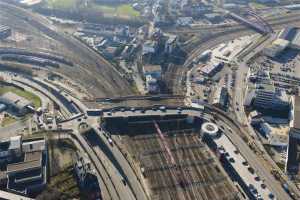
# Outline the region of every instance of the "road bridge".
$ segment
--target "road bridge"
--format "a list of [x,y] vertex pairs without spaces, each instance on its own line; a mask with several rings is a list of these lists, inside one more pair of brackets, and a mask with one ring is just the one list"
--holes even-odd
[[246,13],[253,17],[256,21],[256,22],[250,20],[243,17],[232,12],[228,12],[227,15],[233,19],[243,24],[244,24],[249,27],[252,28],[259,33],[264,35],[267,34],[274,32],[268,23],[256,14],[253,12],[248,12]]
[[97,97],[92,99],[84,100],[87,102],[95,102],[99,103],[104,102],[118,102],[132,100],[150,100],[157,101],[165,99],[184,99],[184,96],[182,95],[163,94],[162,94],[159,94],[155,95],[133,95],[127,96],[111,97],[107,97],[103,98]]

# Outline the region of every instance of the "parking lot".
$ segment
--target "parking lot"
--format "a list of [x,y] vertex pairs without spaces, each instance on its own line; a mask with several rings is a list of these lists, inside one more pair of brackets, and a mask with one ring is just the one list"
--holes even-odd
[[256,59],[255,60],[250,66],[254,71],[260,69],[271,72],[270,73],[271,79],[273,80],[276,87],[284,89],[289,93],[292,94],[297,94],[300,86],[300,67],[296,67],[300,65],[300,56],[299,51],[290,49],[286,49],[284,52],[275,58],[269,58],[265,56],[261,56]]
[[266,186],[263,179],[262,179],[256,174],[254,169],[250,166],[249,165],[246,159],[241,155],[239,151],[225,135],[221,135],[220,137],[214,139],[215,142],[220,150],[224,152],[227,159],[230,163],[232,166],[240,176],[246,185],[247,185],[250,192],[256,199],[260,200],[265,199],[265,200],[270,199],[275,199],[275,198],[268,188]]

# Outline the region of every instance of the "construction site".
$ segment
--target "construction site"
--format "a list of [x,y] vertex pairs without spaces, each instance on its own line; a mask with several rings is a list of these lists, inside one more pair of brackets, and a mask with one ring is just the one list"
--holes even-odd
[[107,117],[103,119],[104,129],[110,134],[120,136],[124,147],[133,159],[136,165],[139,169],[137,173],[141,174],[142,181],[150,194],[151,199],[160,200],[190,199],[207,200],[213,199],[218,200],[240,199],[238,192],[218,161],[217,157],[210,150],[205,143],[201,141],[201,126],[204,120],[198,117],[193,117],[183,114],[177,114],[173,115],[158,116],[120,117]]

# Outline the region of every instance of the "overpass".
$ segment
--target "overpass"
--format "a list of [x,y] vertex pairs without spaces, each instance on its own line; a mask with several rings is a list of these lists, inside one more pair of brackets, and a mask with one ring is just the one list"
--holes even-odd
[[0,191],[0,199],[7,200],[13,200],[11,199],[16,200],[33,200],[33,199],[26,197],[16,194],[8,192],[1,190]]
[[259,33],[265,35],[273,32],[273,31],[270,25],[262,18],[252,11],[247,11],[247,14],[253,17],[256,21],[252,21],[241,16],[235,13],[231,12],[227,12],[227,15],[233,19],[253,29]]
[[159,95],[132,95],[128,96],[110,97],[98,97],[91,99],[86,100],[86,102],[95,102],[99,103],[104,102],[118,102],[132,100],[148,100],[157,101],[167,99],[184,99],[184,96],[182,95],[163,94],[162,94],[157,94]]

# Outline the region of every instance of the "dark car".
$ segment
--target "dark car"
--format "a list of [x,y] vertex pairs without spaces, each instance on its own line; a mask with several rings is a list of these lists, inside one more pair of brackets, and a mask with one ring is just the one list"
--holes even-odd
[[244,166],[248,166],[248,162],[247,161],[243,161],[242,163]]
[[261,185],[262,190],[263,189],[267,188],[266,187],[266,186],[263,182]]
[[234,152],[235,154],[239,154],[239,150],[235,150]]
[[248,167],[248,171],[252,174],[254,174],[255,171],[254,170],[252,167]]
[[260,177],[257,176],[253,179],[255,179],[255,181],[260,181]]
[[229,158],[229,162],[234,163],[235,162],[234,158]]
[[124,184],[125,187],[127,185],[126,181],[123,177],[122,179],[122,183]]

